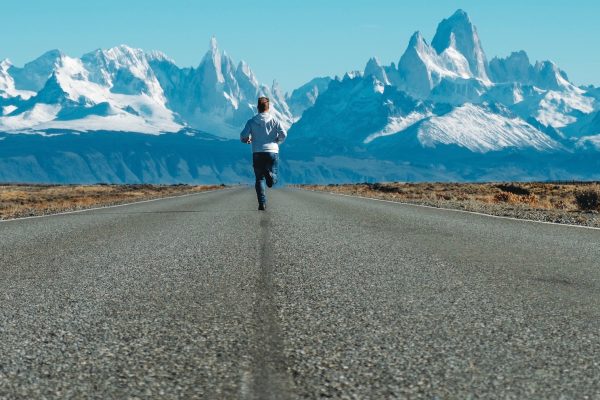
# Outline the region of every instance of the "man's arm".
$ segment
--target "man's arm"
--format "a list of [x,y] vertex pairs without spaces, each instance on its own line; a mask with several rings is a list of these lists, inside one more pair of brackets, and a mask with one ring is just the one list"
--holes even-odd
[[240,138],[241,142],[246,143],[251,143],[251,133],[252,135],[251,128],[251,124],[249,120],[240,134]]
[[275,128],[276,126],[276,143],[279,144],[283,143],[285,140],[287,136],[287,132],[282,127],[279,121],[276,121]]

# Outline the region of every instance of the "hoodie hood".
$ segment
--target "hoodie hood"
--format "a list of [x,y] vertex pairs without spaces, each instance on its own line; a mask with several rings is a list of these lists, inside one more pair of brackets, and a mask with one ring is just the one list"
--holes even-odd
[[265,123],[270,121],[274,118],[273,117],[269,112],[262,112],[264,113],[259,113],[253,117],[253,120],[257,123]]

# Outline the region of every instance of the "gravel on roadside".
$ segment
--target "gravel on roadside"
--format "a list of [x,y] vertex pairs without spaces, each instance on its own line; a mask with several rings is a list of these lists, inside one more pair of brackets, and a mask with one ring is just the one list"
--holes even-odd
[[479,201],[475,199],[445,199],[439,195],[437,199],[428,198],[424,195],[422,199],[414,198],[406,198],[396,193],[365,189],[363,184],[348,185],[315,185],[305,186],[301,185],[296,187],[310,190],[321,191],[337,194],[353,195],[399,202],[409,204],[421,205],[439,208],[461,210],[499,216],[546,222],[595,227],[600,227],[600,213],[596,210],[585,211],[573,209],[550,209],[538,207],[523,203],[491,202]]

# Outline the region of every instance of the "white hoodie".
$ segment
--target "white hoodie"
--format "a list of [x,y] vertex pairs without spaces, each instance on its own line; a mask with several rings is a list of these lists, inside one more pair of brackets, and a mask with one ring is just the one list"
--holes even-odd
[[245,143],[248,139],[252,139],[252,148],[253,152],[267,152],[278,153],[279,149],[279,144],[283,142],[288,134],[286,132],[281,126],[278,120],[273,117],[269,112],[264,112],[256,115],[248,121],[240,134],[240,140]]

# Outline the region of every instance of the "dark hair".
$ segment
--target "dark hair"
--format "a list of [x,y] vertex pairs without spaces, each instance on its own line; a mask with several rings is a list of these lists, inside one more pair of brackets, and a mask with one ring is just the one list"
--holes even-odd
[[261,113],[267,111],[269,108],[269,98],[265,97],[259,97],[258,99],[258,103],[257,107],[259,112]]

